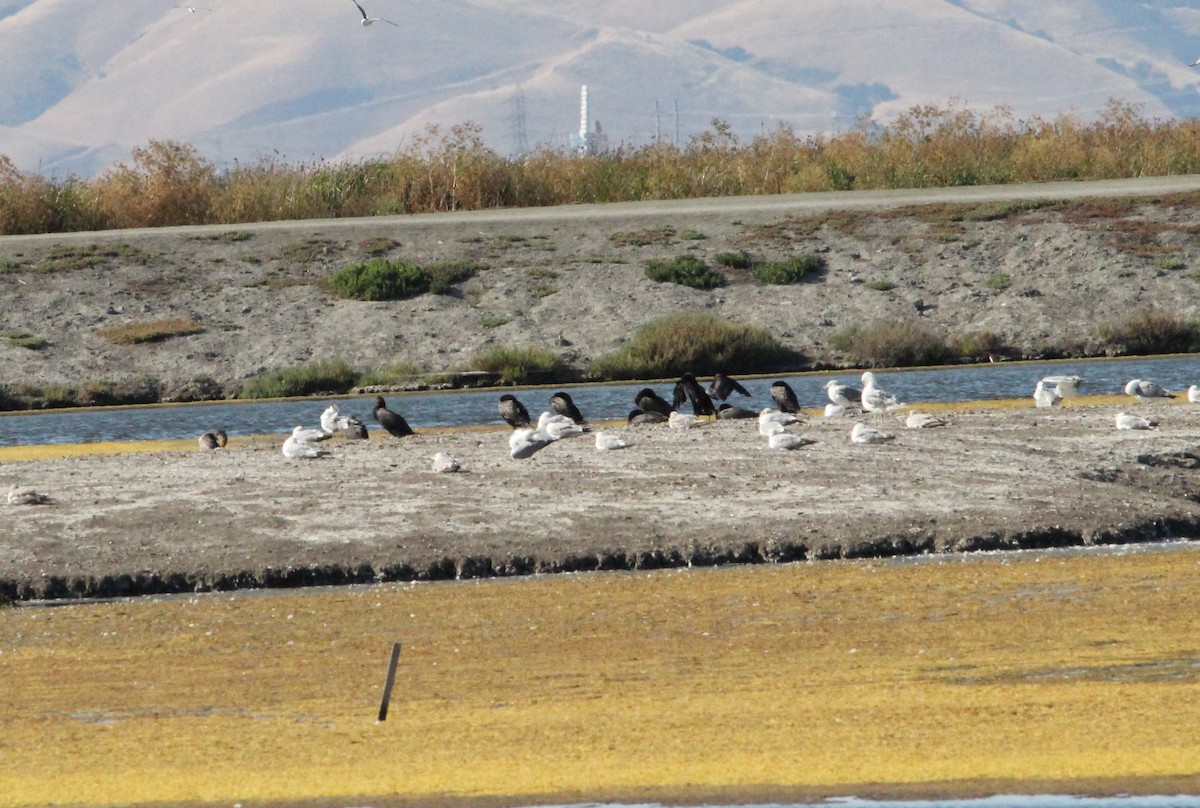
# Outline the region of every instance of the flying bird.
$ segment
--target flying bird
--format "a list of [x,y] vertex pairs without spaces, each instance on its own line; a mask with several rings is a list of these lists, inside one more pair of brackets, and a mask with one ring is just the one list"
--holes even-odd
[[359,11],[362,17],[361,24],[363,27],[367,27],[376,22],[380,21],[399,27],[398,23],[379,17],[368,17],[366,10],[355,0],[351,0]]
[[570,395],[564,392],[556,392],[550,399],[549,403],[552,411],[556,413],[567,417],[577,424],[582,424],[584,421],[582,414],[574,403]]
[[708,394],[700,385],[692,373],[686,373],[681,376],[674,389],[674,409],[678,409],[686,400],[691,402],[694,414],[698,416],[710,416],[715,415],[715,409],[711,399]]
[[388,433],[398,438],[415,435],[416,434],[402,416],[388,409],[382,396],[376,396],[373,417]]
[[750,394],[738,381],[720,372],[715,373],[707,391],[712,399],[721,400],[725,400],[735,392],[749,398]]
[[1187,64],[1190,67],[1194,67],[1200,65],[1200,58],[1197,59],[1197,60]]
[[1127,383],[1124,389],[1125,393],[1136,398],[1141,402],[1151,401],[1156,398],[1173,398],[1173,395],[1156,382],[1138,379],[1133,379]]
[[771,397],[778,407],[781,412],[790,413],[796,413],[800,412],[800,406],[794,390],[785,382],[781,380],[771,384],[770,389],[770,393]]
[[654,413],[661,414],[665,418],[669,416],[674,407],[650,388],[643,388],[635,397],[634,403],[641,410],[646,413]]
[[527,428],[531,426],[531,419],[525,406],[514,396],[510,394],[505,394],[500,397],[498,405],[499,412],[503,420],[514,429],[521,428]]

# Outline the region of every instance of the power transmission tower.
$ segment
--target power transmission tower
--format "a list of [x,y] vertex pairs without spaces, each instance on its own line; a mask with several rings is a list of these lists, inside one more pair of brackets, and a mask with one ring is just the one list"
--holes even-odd
[[522,89],[518,88],[513,97],[513,112],[511,118],[512,134],[512,148],[515,156],[525,155],[528,151],[526,124],[525,97]]

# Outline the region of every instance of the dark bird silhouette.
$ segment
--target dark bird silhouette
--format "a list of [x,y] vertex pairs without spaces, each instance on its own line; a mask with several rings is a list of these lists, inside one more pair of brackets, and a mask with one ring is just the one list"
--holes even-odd
[[373,417],[387,432],[396,437],[412,436],[416,434],[402,416],[388,409],[382,396],[376,396],[376,405],[373,411]]
[[715,373],[711,383],[707,391],[712,398],[718,400],[725,400],[735,392],[747,397],[751,394],[736,380],[720,372]]
[[531,427],[530,416],[525,406],[514,396],[510,394],[501,395],[498,405],[499,413],[505,422],[515,429]]
[[202,450],[210,450],[219,448],[220,444],[214,432],[207,432],[200,436],[198,440],[199,448]]
[[228,441],[228,437],[225,431],[218,429],[213,433],[219,448],[226,448]]
[[759,412],[740,407],[733,406],[724,402],[718,408],[716,414],[717,418],[722,420],[731,419],[745,419],[756,418],[759,416]]
[[677,411],[686,399],[690,401],[695,415],[700,416],[710,416],[715,414],[715,409],[711,399],[692,374],[688,373],[683,375],[676,384],[674,391],[674,407]]
[[664,423],[668,423],[668,416],[656,411],[644,411],[641,409],[632,409],[627,418],[628,425],[633,426]]
[[644,388],[636,394],[634,401],[638,408],[647,413],[655,413],[667,418],[673,409],[672,405],[650,388]]
[[794,390],[785,381],[775,381],[770,388],[770,393],[771,397],[778,407],[780,411],[788,413],[800,413],[800,406]]
[[566,416],[577,424],[584,424],[584,418],[572,400],[569,394],[562,392],[557,392],[549,399],[549,404],[552,411],[560,415]]

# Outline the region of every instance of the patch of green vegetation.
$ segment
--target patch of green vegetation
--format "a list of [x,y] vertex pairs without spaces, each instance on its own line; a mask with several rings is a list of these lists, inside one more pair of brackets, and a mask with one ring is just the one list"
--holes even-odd
[[953,353],[943,338],[922,323],[912,320],[901,321],[886,320],[863,326],[852,326],[836,333],[831,340],[831,346],[847,355],[854,364],[871,367],[895,367],[942,363]]
[[144,264],[153,258],[150,254],[134,246],[122,243],[99,245],[95,243],[81,246],[53,245],[36,267],[39,272],[53,272],[77,270],[109,265],[118,260],[128,263]]
[[187,336],[203,333],[204,328],[189,318],[172,318],[151,321],[137,322],[102,327],[97,330],[98,334],[111,342],[121,345],[130,345],[159,342],[175,337]]
[[26,331],[17,330],[5,332],[2,336],[13,346],[24,348],[31,350],[40,350],[48,346],[49,342],[45,339],[32,334]]
[[974,331],[955,335],[950,339],[949,346],[952,351],[962,357],[975,359],[998,355],[1003,356],[1011,351],[1001,336],[989,331]]
[[376,258],[366,262],[348,265],[329,277],[326,283],[331,291],[344,298],[373,301],[398,300],[423,294],[429,290],[429,278],[418,265],[381,258]]
[[679,235],[679,239],[682,241],[695,241],[706,240],[707,236],[702,232],[692,229],[684,229]]
[[633,246],[637,247],[655,245],[669,245],[675,242],[676,232],[672,226],[665,226],[660,228],[646,229],[634,231],[620,231],[610,234],[609,239],[612,244],[619,247],[628,246]]
[[1186,268],[1187,264],[1183,259],[1172,256],[1165,256],[1160,258],[1155,262],[1158,268],[1165,271],[1177,271]]
[[381,256],[400,246],[399,242],[393,239],[384,237],[373,237],[363,239],[358,242],[358,250],[365,255],[374,256]]
[[434,294],[445,294],[449,292],[454,284],[470,279],[480,272],[485,270],[486,266],[478,262],[467,260],[448,260],[435,262],[425,266],[423,270],[428,279],[429,291]]
[[734,252],[721,252],[713,256],[714,262],[721,266],[732,269],[743,270],[748,270],[753,266],[754,261],[751,255],[744,250]]
[[735,367],[746,373],[780,370],[798,365],[803,358],[783,345],[772,335],[763,329],[736,324],[709,312],[683,312],[654,320],[638,328],[631,340],[622,348],[595,360],[590,367],[590,374],[603,379],[640,379],[676,376],[685,372],[700,374]]
[[338,249],[332,240],[321,238],[312,238],[304,241],[285,245],[282,249],[280,255],[281,259],[294,263],[312,263],[331,256]]
[[537,382],[550,382],[567,380],[570,371],[563,360],[551,351],[537,346],[521,347],[497,346],[480,350],[470,359],[470,366],[472,370],[498,374],[502,382],[508,384],[519,384]]
[[987,277],[985,284],[988,289],[995,291],[1002,291],[1009,288],[1012,283],[1012,279],[1009,274],[1002,272],[994,272]]
[[358,383],[359,374],[343,360],[337,358],[312,362],[290,368],[265,373],[250,379],[243,385],[238,397],[246,399],[288,397],[325,394],[346,393]]
[[13,272],[20,271],[25,265],[21,262],[15,259],[2,259],[0,262],[0,272]]
[[195,237],[196,240],[225,242],[232,243],[247,241],[254,238],[254,234],[246,231],[225,231],[220,233]]
[[864,287],[871,290],[884,292],[892,290],[896,288],[896,284],[888,279],[874,279],[864,283]]
[[497,315],[486,315],[480,319],[481,326],[486,329],[496,328],[510,322],[510,318]]
[[1184,319],[1173,313],[1150,308],[1143,308],[1132,312],[1126,316],[1101,325],[1098,330],[1098,336],[1105,344],[1108,354],[1143,355],[1169,353],[1188,353],[1200,350],[1200,321]]
[[537,284],[531,291],[534,298],[541,299],[550,296],[559,292],[560,290],[556,284],[551,283]]
[[382,368],[372,369],[361,374],[353,386],[400,386],[421,380],[426,374],[425,369],[411,362],[401,362]]
[[825,261],[822,257],[810,254],[792,257],[778,261],[769,261],[756,265],[753,270],[755,277],[762,283],[773,285],[784,285],[796,283],[825,269]]
[[710,289],[722,286],[726,283],[726,277],[719,271],[709,268],[702,259],[691,255],[682,255],[672,259],[653,259],[645,262],[645,274],[649,279],[659,282],[670,282],[698,289]]

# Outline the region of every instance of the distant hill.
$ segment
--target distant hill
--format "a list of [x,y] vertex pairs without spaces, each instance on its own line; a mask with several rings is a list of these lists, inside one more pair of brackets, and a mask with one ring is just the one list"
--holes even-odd
[[195,12],[166,0],[83,3],[78,0],[0,0],[0,151],[24,170],[92,175],[154,138],[190,142],[220,166],[273,156],[291,163],[369,156],[411,146],[431,124],[477,123],[487,144],[505,155],[541,145],[566,146],[580,127],[580,85],[589,87],[589,129],[599,123],[610,145],[686,141],[722,118],[743,139],[786,125],[802,133],[845,130],[866,114],[882,122],[913,106],[956,100],[981,110],[1007,106],[1015,117],[1099,116],[1111,98],[1138,105],[1150,120],[1200,116],[1200,70],[1186,65],[1200,56],[1200,1],[1069,0],[1038,4],[1022,0],[665,0],[508,0],[361,0],[370,15],[392,20],[364,27],[352,0],[200,0]]

